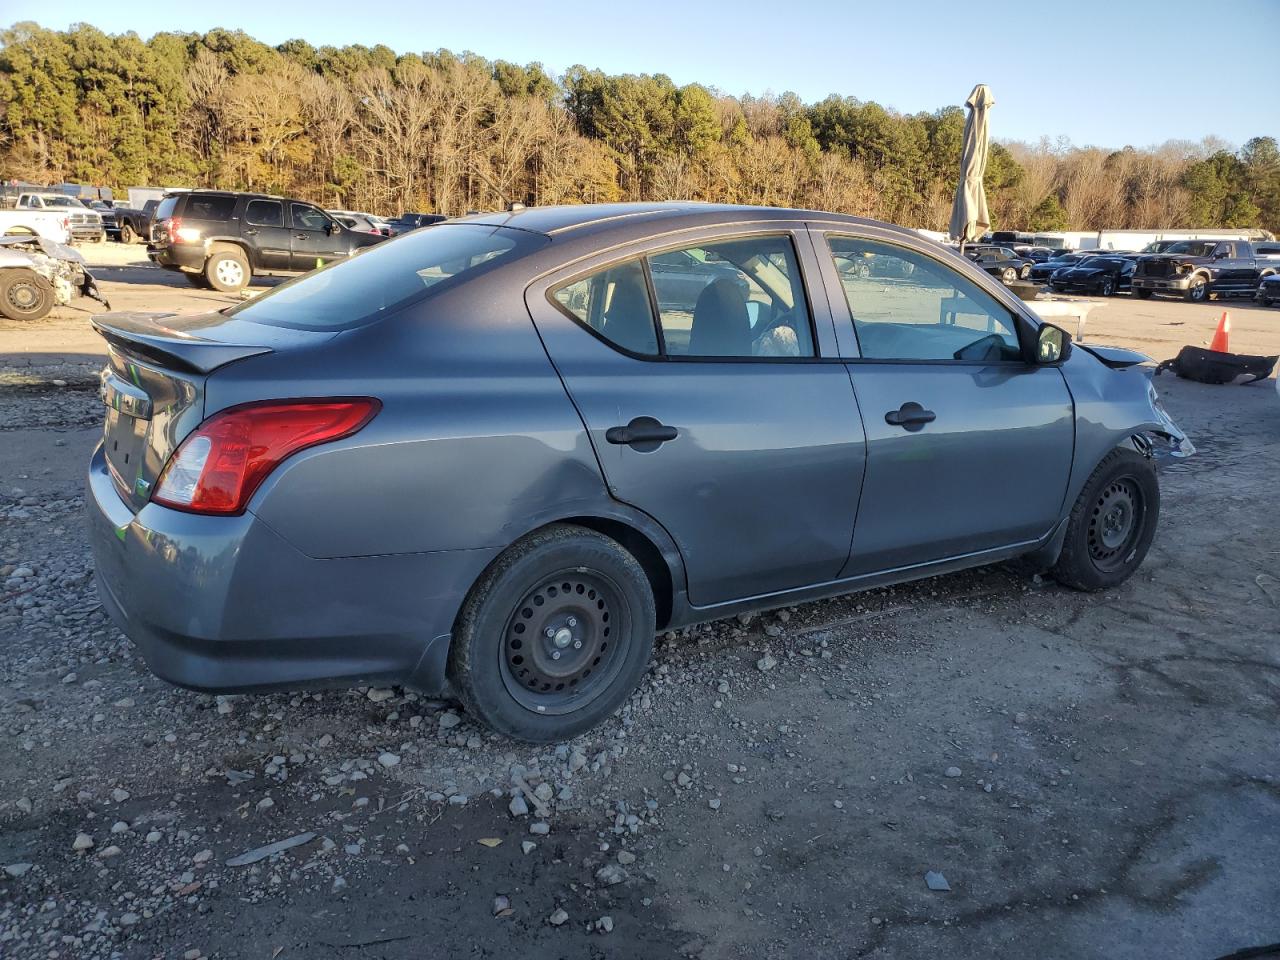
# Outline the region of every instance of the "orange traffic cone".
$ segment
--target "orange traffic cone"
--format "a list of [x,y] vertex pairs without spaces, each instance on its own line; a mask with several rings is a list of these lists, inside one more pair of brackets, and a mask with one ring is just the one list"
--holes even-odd
[[1228,313],[1224,310],[1209,348],[1212,351],[1225,353],[1229,352],[1228,340],[1230,331],[1230,322]]

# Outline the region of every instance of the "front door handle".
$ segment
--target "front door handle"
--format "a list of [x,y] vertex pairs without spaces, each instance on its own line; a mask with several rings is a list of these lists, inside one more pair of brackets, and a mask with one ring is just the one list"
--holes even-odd
[[885,422],[891,425],[900,426],[909,431],[913,432],[921,430],[926,423],[933,422],[936,418],[936,414],[932,411],[926,409],[920,404],[912,401],[904,403],[898,410],[885,413]]
[[260,232],[255,229],[246,229],[242,231],[243,235],[250,236],[255,236]]
[[651,417],[644,416],[634,418],[625,426],[616,426],[606,430],[605,439],[611,444],[628,445],[639,452],[649,452],[657,449],[663,443],[676,439],[679,431],[674,427],[665,425]]

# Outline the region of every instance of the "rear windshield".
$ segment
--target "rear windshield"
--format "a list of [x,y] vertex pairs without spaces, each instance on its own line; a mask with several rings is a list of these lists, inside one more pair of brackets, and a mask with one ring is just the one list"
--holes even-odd
[[551,241],[540,234],[487,225],[458,223],[406,234],[399,238],[366,248],[348,260],[338,261],[279,286],[249,302],[226,310],[227,315],[270,325],[313,330],[338,330],[366,324],[483,272],[493,261],[519,256]]
[[155,210],[155,219],[160,220],[170,219],[177,205],[179,197],[175,196],[164,197]]

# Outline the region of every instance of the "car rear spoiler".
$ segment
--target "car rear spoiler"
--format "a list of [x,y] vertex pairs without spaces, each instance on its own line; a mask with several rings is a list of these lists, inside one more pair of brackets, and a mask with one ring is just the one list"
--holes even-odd
[[230,343],[194,335],[190,330],[202,327],[217,329],[219,325],[229,326],[225,317],[216,314],[218,322],[210,323],[209,317],[145,312],[115,312],[92,316],[92,325],[109,343],[148,359],[192,373],[207,374],[220,367],[240,359],[273,352],[270,346]]

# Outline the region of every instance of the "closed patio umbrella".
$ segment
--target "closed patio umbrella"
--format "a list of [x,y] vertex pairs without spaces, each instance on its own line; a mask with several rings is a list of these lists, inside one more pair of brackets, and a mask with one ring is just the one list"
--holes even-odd
[[990,228],[990,221],[984,187],[984,177],[988,154],[989,133],[987,111],[995,102],[990,89],[984,84],[978,84],[973,89],[966,102],[968,113],[964,129],[960,180],[958,184],[948,231],[952,238],[960,241],[962,252],[965,243],[977,240]]

